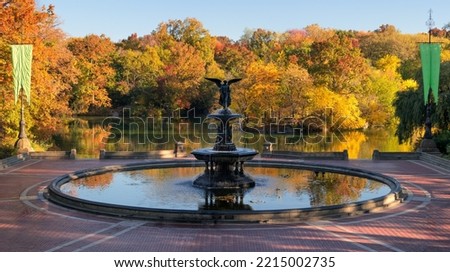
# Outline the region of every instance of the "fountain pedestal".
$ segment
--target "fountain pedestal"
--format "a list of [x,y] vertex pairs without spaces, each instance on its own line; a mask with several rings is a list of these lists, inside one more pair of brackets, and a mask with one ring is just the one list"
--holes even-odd
[[254,187],[255,183],[252,178],[244,173],[244,162],[252,159],[259,153],[253,149],[243,148],[237,148],[232,141],[232,130],[231,121],[239,118],[241,115],[232,113],[229,109],[225,108],[213,114],[207,116],[219,122],[217,133],[216,142],[213,148],[206,148],[194,150],[192,153],[197,159],[205,162],[205,172],[196,178],[193,183],[195,186],[207,189],[228,189],[247,188]]

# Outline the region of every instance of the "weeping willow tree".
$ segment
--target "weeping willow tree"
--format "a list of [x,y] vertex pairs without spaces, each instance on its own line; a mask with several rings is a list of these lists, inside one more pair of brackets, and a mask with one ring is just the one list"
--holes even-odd
[[396,134],[398,137],[400,143],[408,142],[412,139],[416,132],[422,128],[425,121],[425,108],[423,105],[423,94],[418,90],[409,90],[407,91],[398,92],[394,101],[395,114],[399,119],[399,123],[397,127]]
[[[439,131],[434,137],[437,147],[442,153],[446,153],[450,158],[450,151],[449,153],[450,147],[450,80],[448,74],[444,85],[441,85],[442,90],[439,96],[439,103],[436,109],[436,125],[439,129]],[[447,63],[446,67],[450,72],[450,63]]]
[[[423,102],[423,86],[421,86],[416,90],[411,90],[398,92],[394,102],[395,110],[395,114],[399,119],[399,123],[396,132],[400,143],[411,141],[418,132],[421,132],[424,126],[426,109]],[[439,149],[443,152],[445,152],[446,145],[450,144],[450,62],[441,63],[441,65],[439,92],[439,104],[433,104],[431,115],[434,133],[434,138]],[[417,82],[422,82],[422,80],[418,78]]]

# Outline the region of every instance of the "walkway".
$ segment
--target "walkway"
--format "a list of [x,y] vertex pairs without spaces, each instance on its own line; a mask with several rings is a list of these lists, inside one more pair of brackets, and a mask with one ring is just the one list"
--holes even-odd
[[428,164],[422,161],[330,161],[321,163],[336,164],[362,168],[383,173],[397,178],[411,193],[408,200],[395,208],[376,213],[330,221],[273,225],[269,224],[231,225],[180,224],[130,220],[89,214],[60,207],[43,199],[42,191],[53,178],[76,170],[114,164],[129,163],[133,161],[89,160],[30,160],[0,171],[0,251],[38,252],[49,251],[198,251],[431,251],[450,251],[450,169],[445,169]]

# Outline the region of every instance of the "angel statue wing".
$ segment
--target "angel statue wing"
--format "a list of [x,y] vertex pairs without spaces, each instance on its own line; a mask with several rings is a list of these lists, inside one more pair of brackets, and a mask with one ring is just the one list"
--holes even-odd
[[229,80],[228,81],[228,85],[232,85],[231,84],[239,81],[243,79],[241,78],[237,78]]
[[222,80],[215,78],[204,78],[206,79],[213,82],[220,88],[222,85]]

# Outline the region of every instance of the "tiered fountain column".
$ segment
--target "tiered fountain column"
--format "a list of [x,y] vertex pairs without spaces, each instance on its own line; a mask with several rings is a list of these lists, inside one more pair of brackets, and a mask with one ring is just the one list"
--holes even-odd
[[216,141],[213,148],[206,148],[194,150],[192,153],[197,159],[205,162],[205,172],[194,180],[194,185],[200,187],[210,189],[223,189],[244,188],[253,187],[255,183],[252,178],[244,173],[244,162],[252,159],[259,153],[253,149],[243,148],[237,148],[232,141],[232,121],[241,117],[241,115],[233,113],[228,107],[231,103],[231,91],[229,85],[241,79],[235,79],[227,81],[221,81],[220,79],[206,78],[209,80],[215,82],[220,89],[220,98],[219,102],[224,108],[215,113],[207,115],[218,123]]

